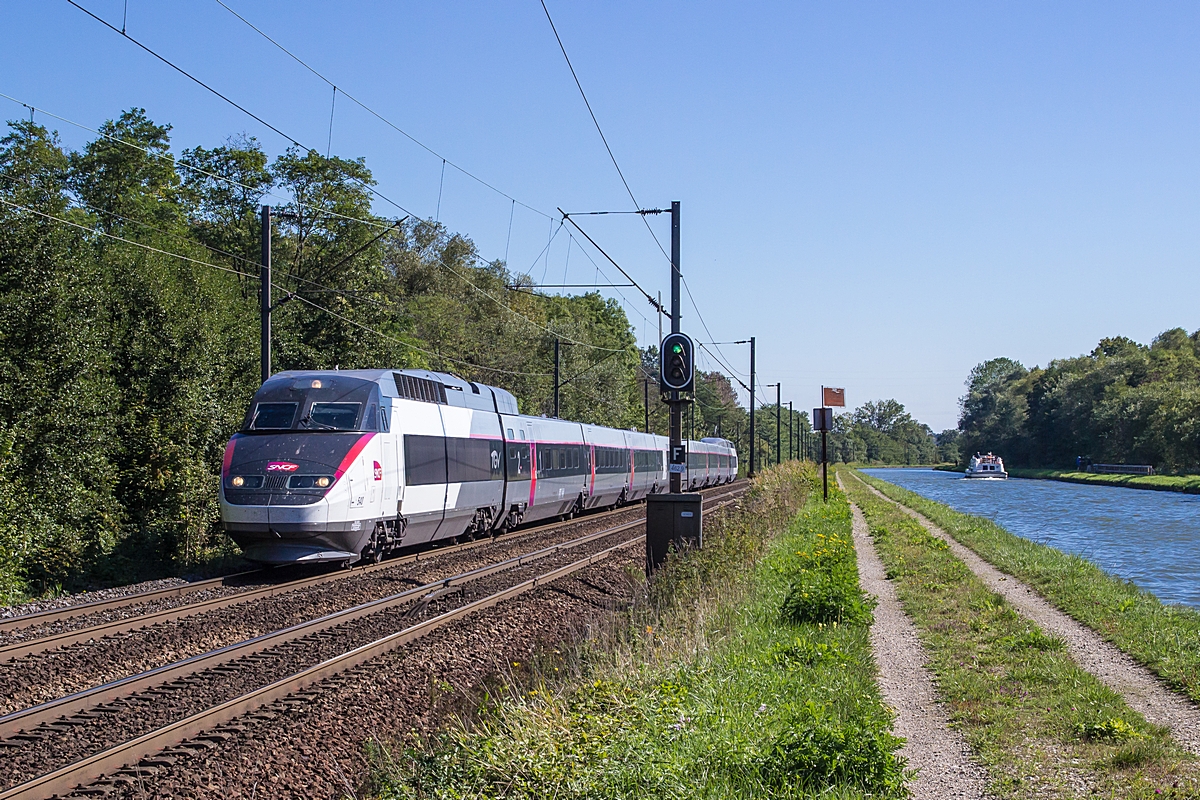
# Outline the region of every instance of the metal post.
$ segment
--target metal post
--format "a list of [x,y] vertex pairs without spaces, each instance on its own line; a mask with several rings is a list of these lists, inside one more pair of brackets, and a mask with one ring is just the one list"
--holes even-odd
[[750,339],[750,373],[749,396],[749,458],[748,477],[753,478],[755,474],[756,462],[755,452],[756,440],[755,407],[756,368],[755,363],[756,341],[753,335]]
[[553,399],[553,418],[560,418],[560,340],[556,338],[554,345],[554,373],[553,378],[554,382]]
[[776,421],[777,425],[776,448],[776,464],[782,463],[781,440],[781,382],[776,384],[777,392],[777,402]]
[[261,208],[261,251],[260,274],[260,359],[261,382],[265,383],[271,375],[271,311],[272,305],[271,282],[271,207],[264,204]]
[[644,431],[649,434],[650,430],[649,403],[648,401],[649,391],[648,392],[649,383],[648,378],[644,378],[644,399],[645,421]]
[[827,431],[822,429],[821,436],[821,450],[822,470],[823,492],[823,498],[827,503],[828,497],[828,482],[827,435]]
[[795,459],[794,448],[794,438],[795,434],[794,427],[794,416],[793,401],[789,401],[789,460]]
[[[672,231],[671,252],[671,333],[680,333],[680,201],[673,201],[671,207]],[[672,391],[670,395],[670,416],[669,433],[672,450],[682,444],[682,411],[678,392]],[[682,490],[682,474],[671,471],[669,481],[669,492],[678,495]]]

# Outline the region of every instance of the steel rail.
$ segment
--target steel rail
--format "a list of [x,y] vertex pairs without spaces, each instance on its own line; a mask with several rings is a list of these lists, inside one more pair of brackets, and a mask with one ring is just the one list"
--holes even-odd
[[233,578],[244,577],[258,573],[258,569],[217,578],[209,579],[156,590],[150,590],[120,597],[99,600],[0,619],[0,632],[29,627],[68,619],[101,610],[114,609],[136,604],[181,596],[206,589],[224,586]]
[[[151,687],[169,683],[236,660],[355,620],[454,586],[458,586],[617,534],[643,524],[644,520],[638,519],[567,541],[556,544],[381,598],[226,646],[4,715],[0,717],[0,741],[109,702],[136,694]],[[715,503],[710,513],[734,501],[716,502],[736,492],[726,491],[705,499]]]
[[203,732],[286,697],[327,678],[357,666],[417,639],[447,624],[585,568],[618,551],[644,540],[644,534],[420,623],[320,663],[281,680],[71,764],[0,793],[0,800],[27,800],[67,793],[84,782],[92,781],[172,745],[177,745]]
[[[390,559],[380,563],[286,582],[222,597],[55,634],[12,643],[0,648],[0,662],[10,661],[84,641],[127,632],[163,622],[167,622],[293,591],[364,575],[424,560],[434,559],[495,543],[497,539],[487,538],[464,543],[424,550]],[[630,511],[632,507],[623,507],[570,520],[532,527],[499,540],[505,544],[563,527],[601,520],[613,515]],[[170,595],[171,591],[188,589],[182,586],[146,593],[139,603]],[[136,594],[125,598],[118,598],[110,609],[132,604]],[[53,610],[34,615],[10,618],[6,623],[54,614]],[[109,601],[95,601],[101,605],[87,604],[95,611]],[[80,614],[70,614],[56,619],[65,619]],[[54,617],[43,617],[44,621],[54,621]],[[709,491],[726,487],[713,487]]]
[[[196,738],[203,733],[298,692],[328,678],[351,669],[418,639],[445,625],[588,567],[645,539],[642,534],[525,581],[324,661],[288,677],[65,766],[0,793],[0,800],[31,800],[69,793],[83,784],[116,773],[126,767],[162,750]],[[719,500],[733,493],[738,496],[717,504],[713,511],[734,502],[745,492],[734,489],[717,495],[713,500]],[[634,527],[640,520],[615,527],[621,528]]]
[[[83,604],[12,617],[0,621],[0,632],[69,619],[89,613],[174,597],[223,585],[232,578],[248,576],[258,572],[253,570],[189,584],[139,593],[109,600],[98,600]],[[315,581],[336,579],[369,572],[418,560],[422,556],[426,557],[461,551],[490,543],[494,539],[488,538],[460,544],[430,548],[390,559],[380,563],[352,568],[287,582],[270,587],[289,586],[301,588]],[[505,537],[506,542],[536,532],[541,532],[578,522],[581,518],[536,526],[516,532],[515,536]],[[605,515],[627,511],[629,506],[588,516],[587,520],[597,519]],[[282,565],[274,569],[288,569],[295,565]],[[238,595],[243,596],[257,590],[249,590]],[[0,647],[0,659],[6,651]]]
[[566,542],[556,544],[335,612],[159,667],[0,717],[0,740],[72,714],[166,683],[314,634],[449,588],[462,585],[605,538],[644,524],[644,520],[634,520]]

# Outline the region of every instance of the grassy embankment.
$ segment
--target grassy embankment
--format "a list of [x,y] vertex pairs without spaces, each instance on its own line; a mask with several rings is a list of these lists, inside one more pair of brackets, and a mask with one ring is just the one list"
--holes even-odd
[[544,797],[809,797],[852,798],[904,796],[902,762],[895,754],[900,742],[889,733],[890,715],[878,693],[868,637],[869,606],[859,590],[847,503],[837,494],[827,506],[808,499],[817,477],[812,469],[793,462],[767,471],[739,510],[706,522],[705,549],[670,560],[649,585],[647,595],[609,629],[581,643],[570,657],[544,662],[525,684],[496,691],[467,719],[459,719],[434,740],[401,742],[375,753],[375,792],[383,798]]
[[998,797],[1084,797],[1093,795],[1124,798],[1195,797],[1200,790],[1200,764],[1172,741],[1167,731],[1151,725],[1090,674],[1078,667],[1065,650],[1065,643],[1020,616],[1001,596],[992,592],[948,547],[895,505],[880,499],[845,470],[847,491],[866,516],[876,548],[908,614],[918,628],[943,700],[992,779],[991,788]]
[[922,514],[997,568],[1026,582],[1057,607],[1095,631],[1160,676],[1170,686],[1200,703],[1200,610],[1164,604],[1152,594],[1106,572],[1085,559],[1012,534],[990,520],[966,514],[866,474],[863,478],[883,493]]

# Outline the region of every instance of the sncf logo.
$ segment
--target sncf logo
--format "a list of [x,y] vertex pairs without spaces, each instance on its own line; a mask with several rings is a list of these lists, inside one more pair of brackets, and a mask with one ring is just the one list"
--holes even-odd
[[373,464],[374,476],[374,480],[379,481],[383,480],[383,470],[379,462],[375,461]]
[[290,462],[269,462],[267,466],[267,472],[279,472],[290,473],[295,471],[298,469],[298,465]]

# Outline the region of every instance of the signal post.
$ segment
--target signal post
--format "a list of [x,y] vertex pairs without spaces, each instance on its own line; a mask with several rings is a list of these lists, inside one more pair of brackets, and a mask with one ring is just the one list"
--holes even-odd
[[671,277],[671,333],[662,339],[660,347],[660,390],[669,407],[669,494],[652,494],[647,499],[647,575],[661,565],[673,545],[676,550],[702,546],[702,498],[700,494],[683,493],[682,479],[687,470],[687,449],[682,437],[682,406],[692,400],[682,397],[694,391],[694,344],[690,337],[680,331],[680,202],[674,201],[671,206],[672,230]]

